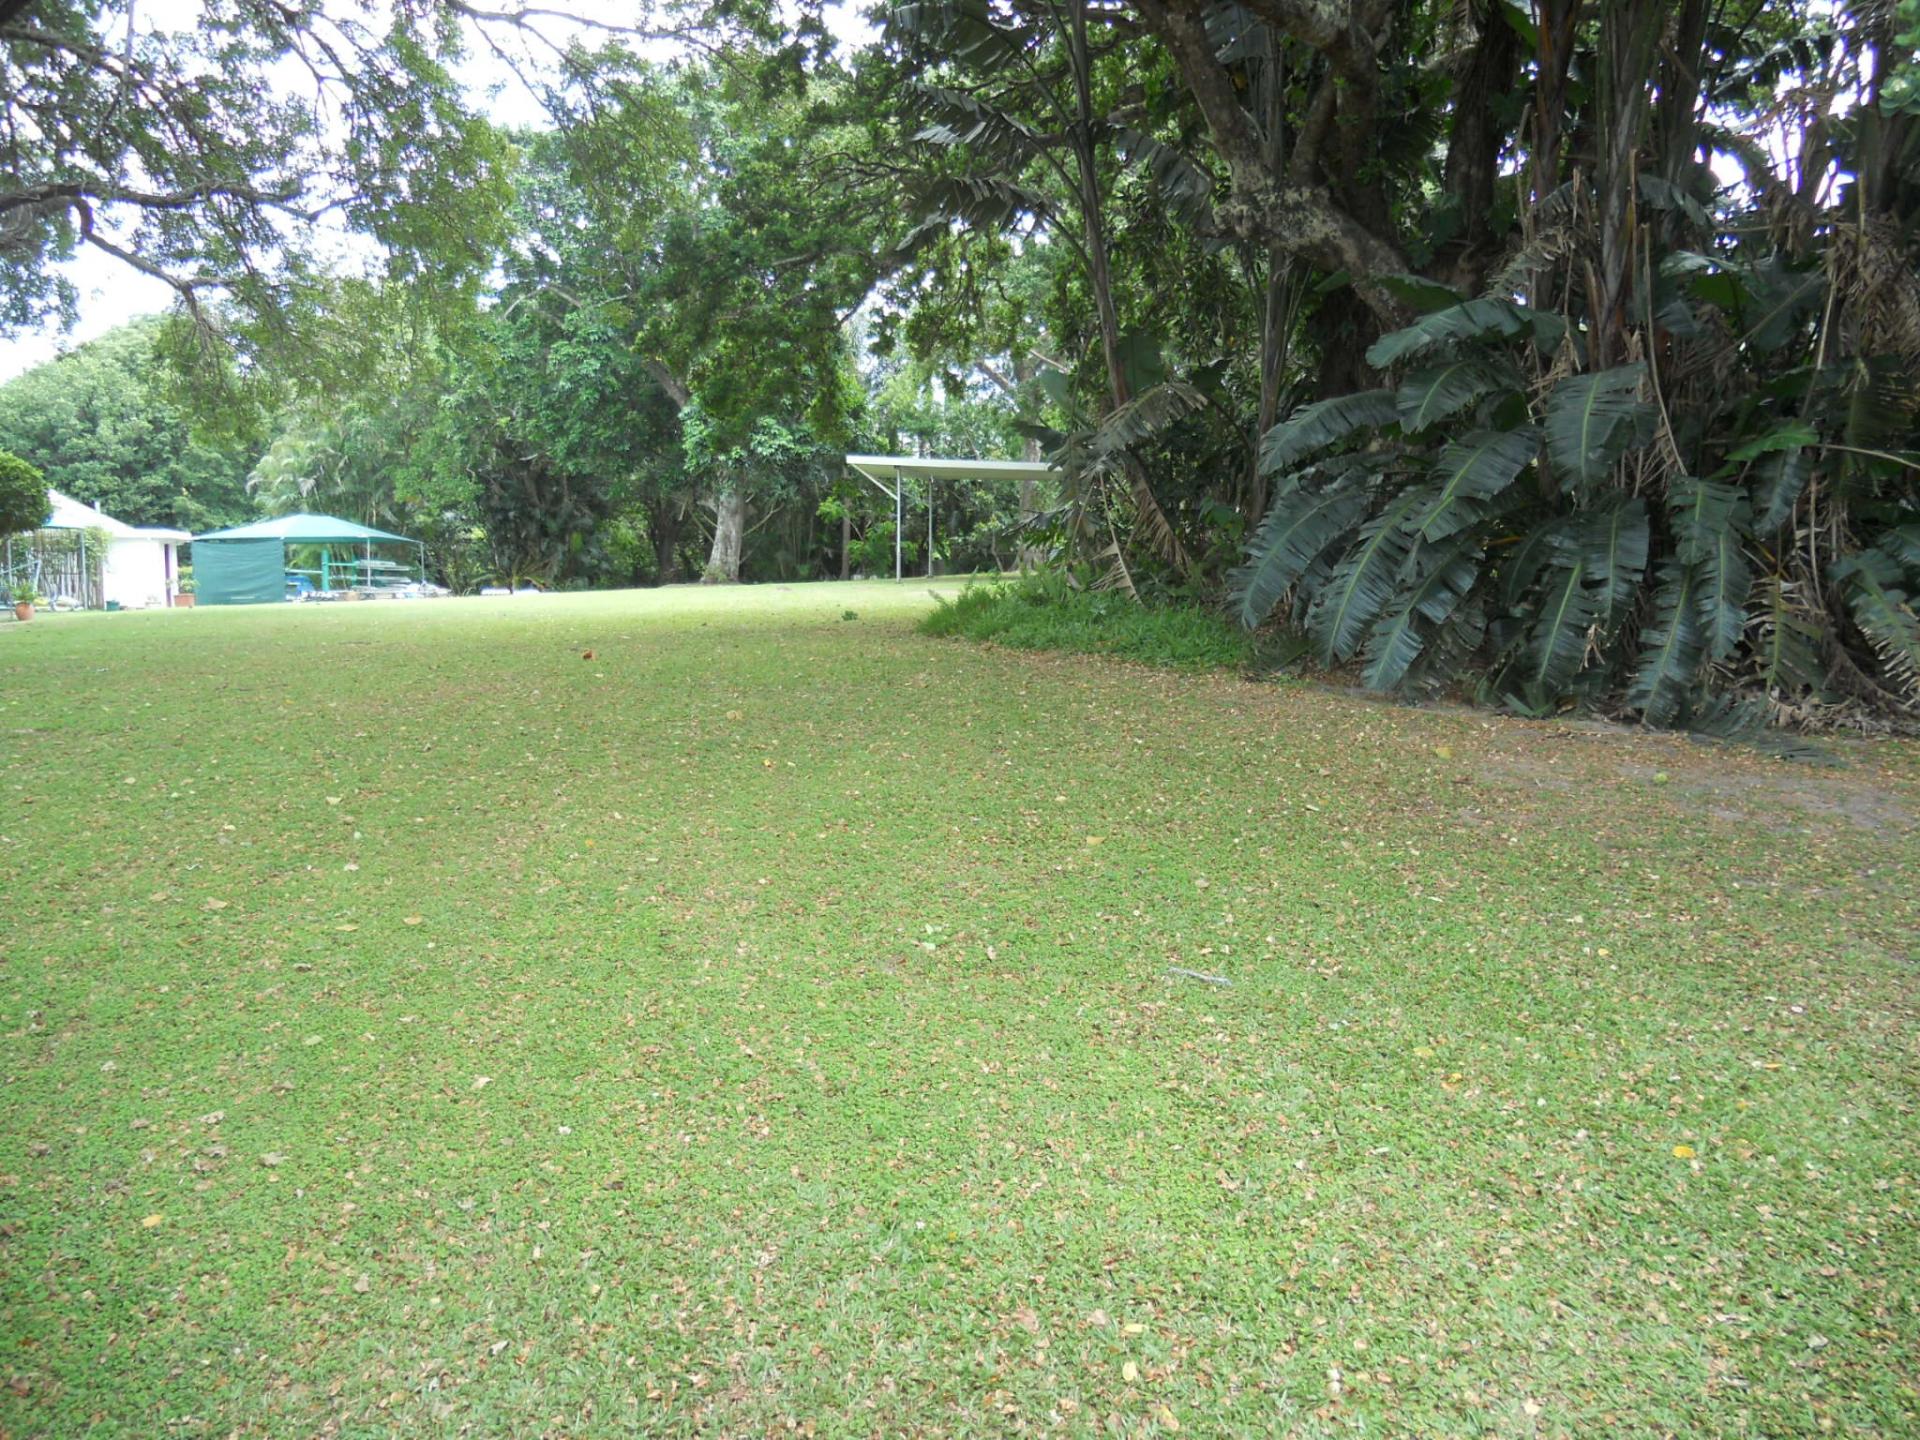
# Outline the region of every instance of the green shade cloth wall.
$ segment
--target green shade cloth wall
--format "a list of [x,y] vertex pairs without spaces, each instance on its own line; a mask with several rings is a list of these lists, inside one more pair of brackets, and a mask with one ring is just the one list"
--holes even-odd
[[284,542],[278,538],[236,539],[209,539],[202,536],[193,543],[192,562],[198,604],[245,604],[285,602],[285,596]]

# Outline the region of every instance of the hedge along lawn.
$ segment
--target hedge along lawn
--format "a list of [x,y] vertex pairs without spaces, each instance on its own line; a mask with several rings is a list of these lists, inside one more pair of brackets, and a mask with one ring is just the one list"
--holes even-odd
[[1393,708],[1320,691],[998,650],[913,634],[926,587],[863,584],[43,619],[0,631],[1,996],[0,1431],[13,1435],[655,1435],[1120,1433],[1893,1435],[1918,1398],[1914,843],[1920,767],[1912,746],[1859,748],[1825,771],[1651,738]]

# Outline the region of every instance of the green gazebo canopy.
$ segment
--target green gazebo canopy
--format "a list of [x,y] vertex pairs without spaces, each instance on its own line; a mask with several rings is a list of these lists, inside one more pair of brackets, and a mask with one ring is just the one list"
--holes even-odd
[[[420,545],[416,540],[338,517],[300,512],[194,536],[194,570],[201,603],[216,604],[267,603],[286,600],[286,547],[298,545],[322,546],[322,589],[330,587],[331,548],[395,544]],[[358,567],[371,568],[366,560],[348,560],[339,567],[344,574]]]
[[413,539],[337,517],[304,513],[296,513],[211,532],[193,537],[195,541],[220,541],[277,540],[284,544],[354,544],[373,542],[417,543]]

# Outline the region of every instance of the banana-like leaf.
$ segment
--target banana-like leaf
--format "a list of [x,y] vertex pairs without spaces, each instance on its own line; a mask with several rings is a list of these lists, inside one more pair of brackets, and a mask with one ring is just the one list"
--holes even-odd
[[1248,562],[1235,570],[1229,578],[1231,596],[1238,619],[1247,630],[1258,628],[1288,591],[1322,555],[1352,529],[1368,506],[1365,487],[1350,479],[1318,493],[1296,490],[1275,499],[1248,546]]
[[1911,696],[1920,696],[1920,613],[1916,613],[1916,587],[1897,556],[1877,546],[1848,557],[1834,568],[1834,576],[1841,582],[1851,617],[1880,656],[1884,673],[1895,686]]
[[1146,390],[1108,415],[1095,430],[1088,448],[1093,456],[1103,460],[1134,447],[1207,406],[1207,397],[1194,387],[1179,381],[1168,381]]
[[1812,426],[1801,420],[1786,420],[1776,425],[1766,433],[1742,444],[1730,451],[1727,458],[1731,463],[1740,464],[1770,452],[1799,450],[1820,444],[1820,436]]
[[1213,197],[1216,186],[1215,178],[1187,153],[1133,127],[1121,126],[1115,133],[1119,148],[1128,162],[1143,164],[1152,176],[1161,196],[1176,219],[1191,228],[1205,230],[1213,228]]
[[947,147],[965,147],[1015,168],[1046,147],[1048,140],[1014,115],[986,102],[975,94],[936,85],[915,84],[910,88],[919,108],[942,118],[932,120],[912,137],[916,142]]
[[1414,540],[1409,518],[1421,504],[1420,496],[1409,489],[1394,498],[1361,528],[1354,545],[1335,567],[1330,580],[1317,597],[1307,620],[1307,630],[1324,662],[1331,664],[1348,659],[1359,647],[1369,629],[1394,596],[1395,584],[1406,568]]
[[1529,428],[1508,431],[1478,430],[1444,447],[1431,473],[1433,483],[1420,492],[1423,501],[1411,524],[1425,540],[1441,540],[1478,521],[1486,512],[1487,502],[1504,490],[1538,454],[1538,434]]
[[1744,535],[1731,523],[1715,535],[1712,548],[1699,563],[1699,593],[1701,625],[1710,658],[1717,662],[1727,660],[1739,646],[1746,628],[1746,603],[1752,587],[1752,572],[1743,548]]
[[1419,690],[1432,690],[1454,682],[1485,641],[1488,629],[1483,593],[1475,592],[1469,594],[1447,619],[1441,622],[1407,673],[1399,688],[1404,693]]
[[1603,480],[1623,453],[1650,440],[1656,413],[1652,405],[1638,399],[1635,393],[1645,374],[1643,365],[1634,364],[1571,377],[1557,385],[1548,399],[1545,426],[1548,455],[1557,471],[1578,484],[1589,485]]
[[1360,430],[1394,424],[1398,418],[1393,391],[1382,389],[1350,393],[1303,407],[1268,431],[1261,444],[1259,466],[1267,474],[1284,472],[1309,455],[1339,443]]
[[974,176],[942,178],[920,190],[917,197],[925,218],[900,242],[899,254],[909,255],[931,238],[958,222],[974,230],[991,231],[1009,228],[1023,217],[1041,218],[1051,213],[1050,202],[1040,192],[1008,181]]
[[1401,685],[1427,645],[1431,629],[1445,623],[1482,574],[1480,545],[1468,537],[1457,537],[1438,546],[1422,546],[1412,561],[1420,577],[1404,590],[1371,632],[1365,648],[1364,685],[1376,691],[1389,691]]
[[1809,612],[1793,583],[1777,576],[1766,579],[1759,588],[1754,621],[1757,637],[1755,652],[1764,686],[1771,694],[1820,689],[1824,678],[1819,656],[1820,627],[1818,619]]
[[1558,516],[1543,523],[1500,552],[1497,567],[1500,584],[1500,610],[1509,613],[1515,611],[1542,568],[1553,556],[1570,524],[1568,517]]
[[965,56],[972,66],[995,71],[1017,60],[1033,41],[1029,26],[1003,23],[1008,16],[1018,16],[1017,10],[995,14],[985,0],[909,0],[886,8],[884,30],[889,40],[910,51],[941,50],[950,55]]
[[1458,306],[1466,301],[1467,297],[1457,290],[1439,281],[1412,274],[1385,274],[1375,277],[1375,283],[1414,309],[1428,314]]
[[1910,523],[1893,527],[1882,534],[1874,548],[1886,553],[1911,574],[1920,575],[1920,523]]
[[1696,599],[1697,578],[1689,566],[1672,561],[1665,567],[1656,601],[1656,620],[1642,635],[1641,659],[1627,695],[1627,704],[1640,712],[1645,723],[1657,727],[1670,725],[1690,703],[1705,649],[1698,622],[1699,608]]
[[1519,680],[1521,694],[1537,706],[1557,700],[1584,664],[1591,634],[1601,604],[1602,592],[1592,583],[1583,558],[1575,556],[1571,564],[1552,567],[1520,665],[1512,678]]
[[1755,510],[1754,530],[1758,534],[1767,534],[1786,524],[1791,518],[1812,470],[1812,457],[1805,449],[1784,449],[1765,455],[1757,467],[1757,481],[1754,492]]
[[1565,323],[1549,312],[1535,310],[1500,297],[1481,297],[1428,314],[1410,326],[1382,337],[1370,347],[1365,358],[1372,367],[1383,370],[1406,359],[1456,341],[1495,341],[1526,337],[1542,350],[1556,347],[1565,334]]
[[1482,357],[1467,356],[1422,369],[1408,376],[1396,393],[1396,405],[1402,432],[1409,434],[1420,432],[1442,419],[1454,415],[1485,396],[1499,391],[1520,389],[1518,376],[1509,368]]
[[1682,562],[1690,565],[1702,562],[1717,552],[1719,534],[1737,523],[1744,524],[1743,497],[1735,487],[1721,482],[1682,475],[1669,486],[1668,507],[1679,557]]
[[1645,577],[1649,554],[1650,528],[1646,504],[1636,497],[1586,515],[1578,535],[1578,552],[1589,580],[1598,592],[1599,606],[1595,619],[1609,630],[1624,619]]

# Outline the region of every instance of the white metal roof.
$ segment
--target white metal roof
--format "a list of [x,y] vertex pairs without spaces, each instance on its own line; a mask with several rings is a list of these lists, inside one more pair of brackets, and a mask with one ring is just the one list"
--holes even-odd
[[163,527],[137,527],[117,519],[96,508],[63,493],[49,489],[51,513],[42,529],[100,529],[109,532],[117,539],[145,540],[159,542],[184,543],[191,539],[189,532]]
[[108,515],[94,507],[50,488],[48,493],[51,510],[49,518],[41,528],[50,529],[104,529],[118,536],[131,535],[133,527]]
[[954,480],[1038,477],[1054,473],[1054,467],[1043,462],[849,454],[845,460],[849,467],[869,479],[883,484],[899,476],[940,480]]

